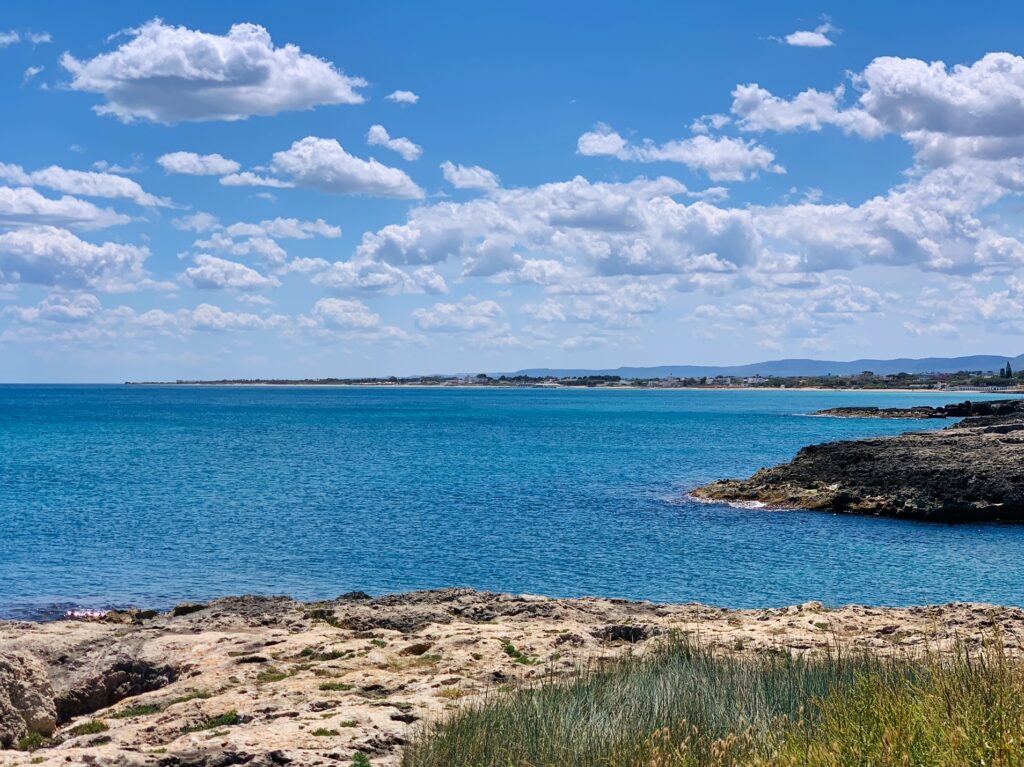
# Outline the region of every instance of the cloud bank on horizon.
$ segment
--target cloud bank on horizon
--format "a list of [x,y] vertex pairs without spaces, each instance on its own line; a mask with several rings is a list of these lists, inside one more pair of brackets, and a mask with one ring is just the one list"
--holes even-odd
[[[0,378],[11,380],[147,377],[351,375],[683,362],[739,362],[766,356],[886,356],[1018,351],[1024,335],[1024,242],[1020,224],[1024,186],[1024,57],[976,39],[977,56],[939,58],[946,40],[929,41],[937,56],[927,60],[888,51],[842,53],[846,44],[872,50],[870,6],[840,30],[828,19],[806,26],[776,10],[783,36],[734,34],[729,70],[747,72],[727,87],[694,84],[686,69],[658,71],[649,91],[589,84],[587,76],[548,67],[544,83],[504,85],[517,66],[495,51],[485,92],[476,73],[453,74],[447,62],[407,48],[365,47],[352,56],[330,37],[278,19],[290,36],[278,41],[274,19],[137,19],[99,35],[93,23],[42,32],[45,13],[0,34],[0,66],[11,74],[1,85],[20,116],[5,126],[0,187]],[[709,49],[687,53],[710,69],[729,57]],[[581,49],[575,55],[627,66],[606,51]],[[325,28],[346,26],[344,8]]]

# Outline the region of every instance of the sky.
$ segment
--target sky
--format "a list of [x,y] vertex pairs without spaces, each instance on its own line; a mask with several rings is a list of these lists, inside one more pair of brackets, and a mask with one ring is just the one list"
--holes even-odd
[[732,364],[787,357],[842,359],[1024,352],[1024,50],[1024,6],[917,3],[634,3],[302,2],[278,3],[108,3],[10,2],[0,8],[0,381],[22,382],[399,375],[672,364]]

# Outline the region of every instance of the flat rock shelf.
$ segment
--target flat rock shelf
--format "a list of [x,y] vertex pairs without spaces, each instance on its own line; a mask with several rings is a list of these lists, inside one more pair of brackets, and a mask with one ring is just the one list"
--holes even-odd
[[[963,642],[976,646],[998,629],[1011,653],[1020,653],[1018,638],[1024,635],[1024,609],[977,604],[898,608],[848,606],[832,610],[817,602],[772,609],[732,610],[697,604],[663,604],[599,598],[560,599],[448,589],[373,598],[358,592],[325,602],[305,603],[284,597],[235,597],[179,607],[167,613],[126,609],[80,621],[0,622],[0,763],[7,766],[88,764],[127,767],[181,767],[349,765],[357,751],[368,756],[374,767],[395,767],[415,728],[502,687],[567,673],[599,659],[646,653],[663,639],[682,632],[726,653],[826,653],[837,648],[894,654],[930,649],[947,653]],[[34,738],[35,751],[13,750]]]

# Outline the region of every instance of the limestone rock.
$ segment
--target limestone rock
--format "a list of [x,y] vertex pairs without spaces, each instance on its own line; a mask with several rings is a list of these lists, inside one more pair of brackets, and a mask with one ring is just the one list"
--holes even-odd
[[55,730],[57,722],[53,691],[44,666],[34,657],[25,653],[6,653],[0,653],[0,745],[7,747],[14,745],[22,738],[31,733],[38,733],[48,736]]

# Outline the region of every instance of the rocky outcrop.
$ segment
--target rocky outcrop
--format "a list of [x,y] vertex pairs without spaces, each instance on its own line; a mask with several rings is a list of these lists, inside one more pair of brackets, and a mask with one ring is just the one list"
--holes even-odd
[[817,411],[811,415],[847,418],[914,419],[934,419],[957,418],[977,416],[1010,416],[1016,414],[1024,415],[1024,399],[1020,400],[990,400],[974,402],[970,401],[942,406],[917,406],[902,408],[884,408],[864,406],[830,408]]
[[[366,755],[374,767],[395,767],[415,727],[501,686],[571,672],[599,659],[647,652],[663,636],[691,632],[710,645],[731,652],[829,652],[837,645],[881,652],[948,651],[957,640],[975,644],[998,629],[1011,652],[1020,652],[1019,637],[1024,637],[1024,610],[983,605],[952,605],[924,608],[828,608],[818,603],[776,609],[730,610],[694,604],[672,605],[609,599],[562,599],[447,589],[373,598],[360,593],[310,605],[286,598],[244,597],[222,599],[189,613],[123,620],[123,612],[101,620],[0,623],[0,726],[5,734],[0,753],[3,767],[94,765],[118,767],[277,767],[321,767],[352,764],[356,752]],[[39,735],[21,745],[42,745],[33,752],[10,749],[31,732]],[[57,713],[73,699],[78,707],[67,722]]]
[[15,652],[1,652],[0,657],[0,747],[11,748],[33,733],[45,736],[51,735],[57,726],[57,716],[53,692],[45,666],[31,654]]
[[945,406],[948,416],[969,413],[961,422],[938,431],[914,432],[893,437],[835,442],[806,447],[789,463],[761,470],[746,480],[722,480],[697,489],[691,494],[698,499],[732,502],[756,502],[778,508],[794,508],[950,522],[1024,521],[1024,401],[1011,400]]

